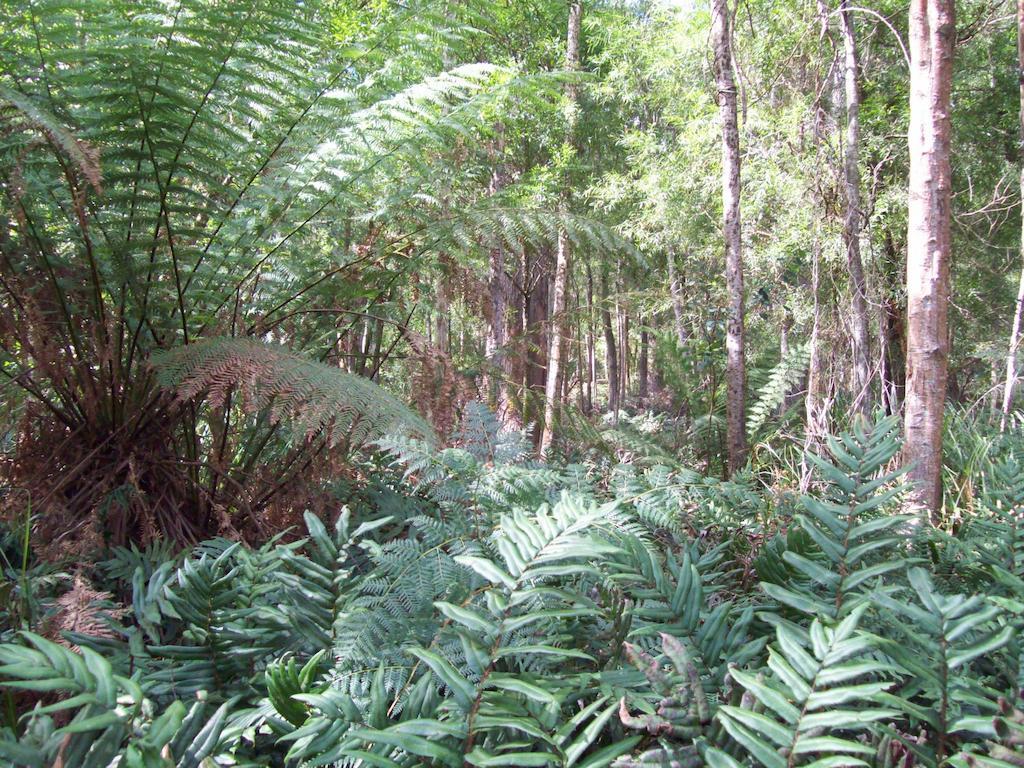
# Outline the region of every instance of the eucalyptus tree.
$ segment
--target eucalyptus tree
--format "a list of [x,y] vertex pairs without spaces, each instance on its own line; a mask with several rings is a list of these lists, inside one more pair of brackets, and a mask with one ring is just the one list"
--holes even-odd
[[851,332],[853,367],[853,385],[854,401],[862,412],[867,412],[870,402],[870,354],[866,284],[860,244],[863,214],[861,209],[860,144],[860,108],[859,63],[852,7],[849,0],[842,0],[839,9],[840,26],[843,43],[843,74],[846,120],[845,150],[843,163],[845,198],[844,229],[851,298]]
[[723,232],[725,243],[725,271],[729,294],[729,310],[727,322],[727,438],[729,471],[734,473],[744,465],[746,454],[746,368],[744,323],[745,303],[740,213],[740,164],[739,131],[737,121],[737,94],[733,67],[731,13],[727,0],[712,0],[712,37],[715,75],[722,133],[722,182]]
[[913,0],[910,7],[910,127],[908,135],[910,154],[907,251],[908,326],[908,361],[904,456],[913,485],[913,499],[918,506],[936,518],[941,510],[942,434],[946,394],[949,347],[948,326],[951,245],[950,100],[953,53],[956,31],[953,0]]
[[[1021,274],[1010,336],[1006,361],[1006,372],[1000,421],[1000,433],[1005,431],[1012,404],[1016,375],[1017,349],[1020,342],[1021,323],[1024,312],[1024,210],[1022,210],[1021,221],[1022,228],[1020,249],[1022,265]],[[1016,8],[1017,43],[1019,75],[1019,114],[1020,146],[1024,152],[1024,0],[1018,0]],[[1021,164],[1020,177],[1020,187],[1022,204],[1024,208],[1024,156],[1018,160]]]
[[[545,393],[545,405],[542,432],[539,451],[542,458],[549,452],[554,436],[556,411],[562,393],[563,361],[566,351],[568,285],[572,261],[571,243],[565,230],[560,228],[557,243],[557,256],[552,288],[553,296],[549,355]],[[580,40],[583,11],[582,0],[570,0],[567,28],[565,64],[566,70],[572,73],[580,68]],[[576,112],[578,108],[578,85],[570,81],[566,88],[567,110],[567,130],[571,147],[573,136],[573,127],[577,119]],[[561,206],[564,213],[565,190]]]

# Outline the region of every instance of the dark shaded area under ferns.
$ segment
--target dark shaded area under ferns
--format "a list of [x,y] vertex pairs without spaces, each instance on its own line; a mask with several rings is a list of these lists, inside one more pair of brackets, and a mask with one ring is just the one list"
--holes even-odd
[[6,533],[3,629],[0,663],[4,702],[0,762],[20,766],[523,766],[869,766],[1020,765],[1024,717],[1018,710],[1021,663],[1018,630],[1024,618],[1024,543],[1019,524],[1024,475],[1009,446],[974,476],[974,515],[951,535],[902,516],[895,421],[860,422],[813,458],[817,479],[807,495],[792,503],[763,496],[750,478],[726,484],[686,471],[626,419],[598,434],[608,449],[576,464],[537,464],[525,434],[502,430],[487,409],[473,406],[449,449],[410,437],[381,441],[374,484],[340,491],[350,502],[330,521],[307,513],[301,540],[274,539],[256,549],[218,538],[177,554],[167,545],[117,550],[73,578],[35,559],[17,530]]

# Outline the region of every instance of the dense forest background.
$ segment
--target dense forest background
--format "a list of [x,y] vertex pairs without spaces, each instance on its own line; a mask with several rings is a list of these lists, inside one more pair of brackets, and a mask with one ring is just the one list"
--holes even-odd
[[739,0],[0,0],[0,687],[0,763],[51,768],[263,766],[693,766],[1015,766],[1024,761],[1020,627],[1024,622],[1024,415],[1016,385],[1024,290],[1024,4],[1000,0]]

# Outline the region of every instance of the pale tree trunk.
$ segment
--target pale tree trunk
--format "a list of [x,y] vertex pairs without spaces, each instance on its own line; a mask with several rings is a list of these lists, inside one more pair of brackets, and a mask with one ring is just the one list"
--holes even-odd
[[[630,361],[629,338],[629,326],[628,307],[623,300],[616,304],[619,335],[619,372],[620,376],[619,383],[620,403],[627,402],[629,395]],[[620,297],[623,291],[620,283]]]
[[685,323],[683,304],[682,287],[675,265],[674,253],[670,251],[667,256],[669,283],[676,335],[681,349],[684,349],[689,335]]
[[[809,343],[810,352],[805,400],[805,434],[801,464],[800,490],[807,493],[812,479],[812,465],[808,458],[812,453],[816,453],[824,438],[827,424],[826,399],[824,395],[824,359],[822,338],[824,309],[822,300],[821,277],[822,248],[820,226],[820,220],[824,217],[826,206],[815,183],[811,190],[816,209],[811,224],[812,249],[811,278],[811,291],[813,303],[812,325]],[[811,127],[814,151],[814,176],[819,177],[825,165],[822,144],[825,116],[820,100],[822,92],[820,74],[816,74],[814,81],[814,91],[820,95],[812,104]],[[818,0],[818,15],[821,25],[820,40],[828,34],[828,9],[823,0]]]
[[745,409],[746,391],[744,335],[744,296],[740,212],[740,161],[737,116],[737,95],[732,62],[730,16],[727,0],[712,0],[712,32],[715,73],[722,134],[722,174],[723,228],[725,243],[725,274],[729,297],[729,308],[727,324],[727,434],[728,470],[730,475],[744,466],[746,454]]
[[844,47],[844,81],[846,116],[846,142],[844,162],[845,210],[844,231],[851,296],[851,334],[853,365],[852,391],[855,410],[867,413],[870,406],[869,326],[865,278],[860,249],[861,212],[859,157],[860,137],[859,113],[860,103],[858,83],[858,60],[850,0],[842,0],[839,17]]
[[609,295],[607,273],[602,272],[602,290],[601,315],[603,331],[605,342],[605,363],[608,394],[608,409],[616,420],[619,407],[619,374],[618,357],[609,304]]
[[[553,304],[551,322],[551,338],[545,395],[543,427],[539,449],[540,457],[546,456],[550,449],[554,436],[555,419],[560,397],[561,368],[565,354],[567,326],[566,321],[566,305],[568,282],[571,265],[571,244],[564,227],[559,230],[557,255],[553,289]],[[572,71],[579,69],[582,0],[570,0],[566,43],[566,69]],[[576,84],[572,83],[566,88],[569,103],[568,132],[571,141],[574,133],[578,96]],[[566,196],[563,192],[563,199],[559,209],[564,213],[566,209],[565,200]]]
[[377,380],[379,376],[379,371],[382,364],[382,350],[384,330],[384,318],[378,317],[374,323],[372,349],[372,359],[373,367],[371,371],[371,378]]
[[823,387],[822,317],[823,313],[820,282],[821,258],[821,243],[817,224],[813,228],[811,287],[813,298],[813,314],[810,341],[810,354],[805,401],[805,428],[804,451],[801,468],[801,490],[805,492],[809,487],[811,476],[811,463],[805,458],[820,445],[826,430],[826,410],[824,406]]
[[[1016,302],[1006,363],[1005,381],[1003,392],[1000,426],[1000,433],[1005,432],[1012,405],[1014,387],[1016,382],[1016,365],[1017,349],[1019,345],[1022,316],[1024,309],[1024,270],[1022,270]],[[1022,192],[1024,192],[1024,174],[1022,174]],[[1021,248],[1024,250],[1024,243]]]
[[640,324],[640,348],[638,358],[638,397],[642,403],[645,403],[649,393],[649,334],[642,317],[637,319]]
[[[491,249],[489,256],[489,282],[490,314],[485,347],[485,354],[492,371],[485,377],[484,392],[502,423],[517,426],[519,421],[514,402],[513,389],[515,385],[512,356],[508,349],[511,334],[517,324],[517,292],[507,270],[506,253],[503,246],[498,245]],[[507,182],[507,173],[502,161],[504,149],[504,126],[499,124],[496,129],[496,137],[493,147],[492,160],[495,164],[491,179],[489,192],[492,196],[500,194]]]
[[917,512],[929,511],[934,522],[941,512],[942,428],[948,364],[948,316],[951,237],[950,232],[951,177],[950,168],[950,105],[951,73],[955,32],[954,0],[910,0],[909,31],[911,57],[909,147],[910,151],[907,258],[908,338],[904,457],[912,485],[912,504]]
[[884,405],[888,415],[898,413],[905,388],[905,314],[898,293],[898,283],[902,282],[902,263],[891,230],[885,229],[883,244],[885,284],[883,288],[883,298],[880,309],[880,338],[882,350],[881,385]]
[[[1017,349],[1020,342],[1020,333],[1022,314],[1024,307],[1024,270],[1022,268],[1006,363],[1006,374],[1000,422],[1000,433],[1005,431],[1012,403],[1016,374],[1016,361]],[[1020,146],[1024,151],[1024,0],[1017,0],[1017,35],[1019,79],[1019,104]],[[1022,263],[1024,261],[1024,202],[1022,202],[1022,234],[1020,247]],[[1024,165],[1022,165],[1020,180],[1021,195],[1024,201]]]
[[[538,398],[543,398],[546,382],[548,343],[548,301],[550,278],[550,256],[545,249],[540,249],[529,255],[524,255],[524,274],[528,276],[528,287],[526,297],[527,370],[526,374],[527,388],[527,401],[524,410],[525,421],[538,423],[543,413],[543,408],[538,409]],[[533,434],[535,442],[539,442],[540,432],[536,430]]]
[[594,288],[593,277],[589,261],[586,266],[587,278],[587,353],[586,371],[587,383],[586,410],[588,414],[593,412],[596,395],[596,359],[594,321]]
[[[576,353],[576,373],[575,377],[579,386],[578,395],[578,407],[581,413],[589,413],[589,383],[588,368],[585,358],[584,332],[583,328],[584,320],[582,313],[578,313],[576,323],[576,341],[575,345]],[[581,304],[581,299],[577,295],[576,302],[577,306]]]

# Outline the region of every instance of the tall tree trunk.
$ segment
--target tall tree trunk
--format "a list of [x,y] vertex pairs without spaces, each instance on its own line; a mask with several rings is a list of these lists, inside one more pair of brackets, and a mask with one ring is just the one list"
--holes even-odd
[[641,402],[646,401],[649,393],[649,332],[642,318],[638,318],[641,327],[640,334],[640,349],[638,359],[638,396]]
[[860,100],[858,82],[858,60],[850,0],[842,0],[839,18],[844,47],[844,81],[846,116],[846,142],[844,164],[845,209],[844,232],[851,297],[851,333],[853,364],[852,391],[855,409],[865,413],[870,409],[870,376],[868,314],[865,278],[860,249],[861,221],[860,175],[859,166],[860,133],[859,116]]
[[883,400],[887,415],[899,412],[905,389],[906,370],[905,359],[905,313],[899,295],[898,285],[902,280],[902,266],[900,256],[891,231],[887,228],[885,232],[883,252],[885,259],[885,267],[886,285],[882,288],[885,296],[881,308],[880,332],[882,351],[882,371],[881,380]]
[[682,284],[676,270],[674,252],[670,250],[667,256],[669,283],[676,335],[681,349],[685,347],[689,334],[685,324],[683,305]]
[[[619,383],[620,403],[627,401],[629,396],[630,362],[629,337],[629,321],[628,308],[623,301],[618,301],[616,306],[618,330],[619,352],[618,358],[619,362],[619,372],[620,376]],[[622,291],[620,285],[620,299]]]
[[[1024,310],[1024,267],[1022,270],[1006,362],[1006,374],[1000,422],[1000,433],[1005,431],[1012,404],[1013,392],[1016,376],[1016,356],[1019,343],[1022,314]],[[1022,150],[1024,152],[1024,0],[1017,0],[1017,36],[1019,83],[1019,137]],[[1024,203],[1022,203],[1021,219],[1022,223],[1022,232],[1020,248],[1022,262],[1024,262]],[[1020,179],[1020,189],[1024,201],[1024,158],[1022,164]]]
[[[576,353],[575,357],[576,377],[579,386],[578,397],[578,407],[581,413],[589,413],[589,368],[586,356],[587,352],[584,342],[584,316],[578,312],[575,327],[575,333],[576,341],[575,345]],[[578,307],[582,302],[578,296],[575,303]]]
[[616,420],[619,407],[619,375],[618,356],[609,303],[609,295],[607,273],[606,271],[602,273],[602,292],[601,315],[605,344],[606,374],[608,393],[608,408]]
[[374,323],[373,331],[372,350],[372,368],[370,374],[375,381],[379,378],[379,373],[382,362],[382,348],[384,332],[384,319],[381,317],[377,317]]
[[[371,320],[367,317],[359,317],[357,326],[359,330],[356,348],[356,357],[354,365],[355,373],[361,377],[365,374],[368,355],[370,350],[371,324]],[[367,307],[372,309],[372,304]]]
[[737,98],[731,48],[730,14],[727,0],[712,0],[712,32],[715,73],[722,134],[722,178],[723,228],[725,243],[725,274],[729,297],[729,310],[727,322],[727,429],[728,472],[732,474],[744,465],[746,454],[745,411],[746,389],[744,334],[744,295],[740,211],[740,161],[737,116]]
[[[548,302],[550,278],[550,254],[545,251],[546,246],[526,256],[525,274],[529,277],[526,298],[527,368],[526,376],[529,399],[525,409],[525,419],[538,425],[543,413],[543,406],[539,404],[539,399],[543,397],[546,383],[548,344]],[[534,432],[534,440],[539,442],[540,434],[539,430]]]
[[[565,355],[567,327],[566,318],[566,304],[571,263],[571,244],[564,227],[559,230],[557,255],[553,291],[553,306],[551,322],[551,341],[547,374],[543,428],[539,449],[540,457],[546,456],[553,441],[556,415],[560,398],[560,383],[563,372],[561,368]],[[571,71],[579,69],[582,10],[582,0],[570,0],[566,42],[566,69]],[[574,137],[578,96],[576,83],[570,83],[566,88],[569,105],[568,130],[570,144]],[[567,190],[564,190],[560,207],[562,214],[566,211]]]
[[594,287],[592,271],[588,260],[586,267],[587,279],[587,348],[586,375],[587,381],[586,410],[588,414],[593,412],[596,395],[596,360],[594,319]]
[[913,486],[912,497],[915,509],[929,511],[934,522],[941,512],[942,427],[948,364],[948,315],[950,259],[950,104],[951,74],[955,29],[954,0],[910,0],[909,33],[911,55],[909,148],[910,152],[907,255],[908,341],[904,457]]
[[[516,324],[517,317],[512,317],[517,311],[515,287],[507,271],[505,247],[499,245],[491,249],[489,256],[489,285],[490,313],[485,348],[485,354],[492,371],[485,378],[484,390],[500,420],[506,424],[517,422],[512,391],[514,384],[513,356],[508,349],[510,334]],[[496,135],[491,154],[495,165],[492,173],[489,192],[492,196],[500,194],[507,182],[507,174],[502,159],[504,151],[504,126],[499,124],[496,129]]]
[[[1024,269],[1022,269],[1016,302],[1006,361],[1005,382],[1003,390],[1002,406],[1000,421],[1000,433],[1005,432],[1008,419],[1012,407],[1013,393],[1016,380],[1016,367],[1017,349],[1019,345],[1022,316],[1024,309]],[[1024,191],[1024,174],[1022,174],[1022,191]],[[1024,0],[1020,0],[1022,6],[1024,6]],[[1024,250],[1024,243],[1022,243],[1022,250]],[[1024,259],[1024,252],[1021,257]]]
[[[826,207],[816,182],[812,188],[813,198],[822,215],[812,217],[811,283],[810,287],[813,303],[812,325],[809,343],[810,351],[805,401],[805,434],[803,455],[801,461],[800,491],[807,492],[812,478],[812,465],[808,458],[821,443],[827,430],[827,411],[824,393],[824,354],[822,337],[824,310],[822,298],[821,277],[822,248],[820,223]],[[818,177],[825,165],[822,146],[825,116],[820,97],[813,102],[811,128],[814,150],[814,176]],[[828,21],[828,12],[823,2],[819,1],[818,13],[822,26],[822,38],[827,33]],[[820,75],[815,75],[814,92],[821,94]]]

